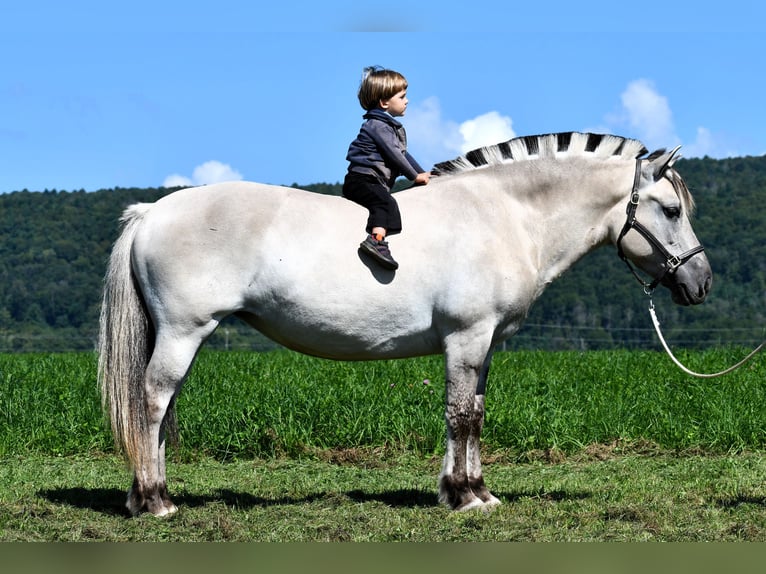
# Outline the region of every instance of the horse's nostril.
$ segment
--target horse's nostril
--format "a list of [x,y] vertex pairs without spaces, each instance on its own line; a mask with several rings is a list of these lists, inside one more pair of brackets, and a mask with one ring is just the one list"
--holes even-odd
[[709,275],[705,280],[700,286],[698,290],[698,298],[701,300],[705,299],[710,290],[711,286],[712,279]]

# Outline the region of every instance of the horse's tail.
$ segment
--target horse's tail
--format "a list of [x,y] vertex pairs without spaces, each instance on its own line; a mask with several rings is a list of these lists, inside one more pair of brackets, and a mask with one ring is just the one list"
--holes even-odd
[[131,267],[131,251],[136,232],[151,204],[139,203],[126,208],[121,219],[123,229],[112,249],[105,277],[100,318],[98,376],[103,409],[109,418],[117,451],[123,452],[135,467],[142,464],[142,453],[146,452],[142,445],[148,427],[144,383],[144,377],[154,344],[154,330]]

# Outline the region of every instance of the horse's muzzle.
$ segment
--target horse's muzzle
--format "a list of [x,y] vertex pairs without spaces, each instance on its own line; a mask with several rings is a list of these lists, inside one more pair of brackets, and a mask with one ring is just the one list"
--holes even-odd
[[697,305],[704,302],[712,287],[712,271],[706,257],[702,254],[698,254],[693,259],[688,261],[673,272],[665,275],[662,280],[661,284],[670,290],[672,299],[676,304],[684,306]]

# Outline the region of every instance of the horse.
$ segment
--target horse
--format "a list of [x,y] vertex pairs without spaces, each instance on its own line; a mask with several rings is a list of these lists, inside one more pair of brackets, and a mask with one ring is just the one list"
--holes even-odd
[[165,444],[175,421],[174,403],[201,346],[226,316],[234,315],[288,349],[323,358],[346,361],[405,358],[443,353],[446,383],[446,448],[438,482],[439,502],[454,510],[487,509],[501,503],[485,485],[479,453],[488,376],[494,348],[517,332],[543,289],[585,254],[611,242],[634,273],[653,277],[646,290],[663,284],[679,306],[703,303],[711,287],[712,271],[690,223],[695,201],[674,166],[678,150],[649,152],[640,141],[608,134],[568,132],[522,137],[478,149],[434,166],[430,183],[400,191],[396,196],[406,226],[400,235],[389,239],[401,266],[395,271],[384,269],[357,249],[367,214],[362,207],[343,198],[284,187],[240,181],[181,189],[152,202],[127,206],[107,265],[100,318],[98,380],[117,448],[125,454],[134,475],[126,505],[132,515],[147,511],[160,517],[178,511],[167,492]]

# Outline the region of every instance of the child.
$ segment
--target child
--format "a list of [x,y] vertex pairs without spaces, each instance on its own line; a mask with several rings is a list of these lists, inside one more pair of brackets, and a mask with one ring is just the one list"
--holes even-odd
[[358,136],[350,145],[346,159],[351,162],[342,189],[343,196],[367,208],[369,212],[366,230],[368,235],[358,248],[373,257],[384,268],[394,270],[398,268],[398,264],[391,255],[385,236],[400,233],[402,227],[398,206],[390,191],[396,179],[402,175],[420,185],[428,184],[431,172],[425,172],[407,151],[405,128],[395,118],[404,115],[408,101],[406,96],[407,80],[398,72],[377,67],[367,67],[364,71],[358,94],[359,102],[366,112],[363,117],[365,121]]

